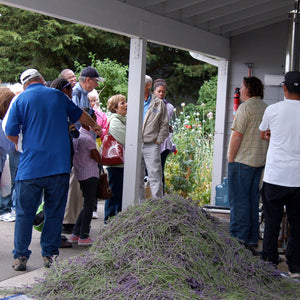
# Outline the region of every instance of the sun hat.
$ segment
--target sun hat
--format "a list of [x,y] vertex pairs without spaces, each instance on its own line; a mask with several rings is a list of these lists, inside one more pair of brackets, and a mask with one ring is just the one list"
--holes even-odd
[[28,69],[22,73],[20,77],[21,84],[23,85],[29,80],[35,77],[38,77],[42,75],[35,69]]
[[80,76],[92,78],[94,78],[98,81],[103,81],[101,82],[105,81],[105,79],[99,76],[99,74],[96,69],[90,66],[89,66],[85,68],[81,71],[81,72]]

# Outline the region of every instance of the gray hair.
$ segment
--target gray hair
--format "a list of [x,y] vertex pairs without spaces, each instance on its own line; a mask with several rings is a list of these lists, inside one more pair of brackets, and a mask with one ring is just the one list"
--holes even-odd
[[153,81],[151,77],[149,75],[145,75],[145,85],[149,84],[150,83],[151,83],[151,87],[153,82]]
[[83,76],[79,76],[79,79],[78,77],[79,82],[84,83],[86,81],[87,77]]
[[45,84],[45,81],[43,77],[41,76],[38,76],[34,77],[26,81],[23,85],[23,87],[24,89],[33,82],[39,82]]

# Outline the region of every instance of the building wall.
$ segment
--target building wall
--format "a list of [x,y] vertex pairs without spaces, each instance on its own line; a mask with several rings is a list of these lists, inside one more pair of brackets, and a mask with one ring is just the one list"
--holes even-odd
[[[229,67],[228,90],[226,108],[227,115],[226,116],[225,132],[226,134],[224,144],[225,149],[224,153],[223,161],[225,168],[223,168],[223,176],[227,176],[227,160],[226,156],[231,132],[230,128],[233,118],[233,99],[235,87],[240,87],[243,77],[248,76],[248,68],[244,63],[253,63],[254,67],[252,71],[252,76],[256,76],[264,82],[265,74],[280,75],[284,75],[286,46],[287,42],[288,22],[283,22],[241,35],[235,37],[231,39],[231,55]],[[278,101],[283,100],[283,92],[281,86],[265,86],[265,94],[264,101],[269,105]]]

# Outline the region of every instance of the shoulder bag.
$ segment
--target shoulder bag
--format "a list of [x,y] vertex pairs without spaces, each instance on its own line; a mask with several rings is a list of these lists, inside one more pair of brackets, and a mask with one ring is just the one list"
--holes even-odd
[[101,148],[101,152],[102,164],[107,166],[111,166],[121,164],[125,163],[124,162],[124,148],[122,144],[121,144],[108,132],[110,123],[108,125],[102,143]]

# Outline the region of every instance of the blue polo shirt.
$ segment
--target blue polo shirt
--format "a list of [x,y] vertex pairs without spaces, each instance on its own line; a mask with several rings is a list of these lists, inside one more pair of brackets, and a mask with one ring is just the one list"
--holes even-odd
[[147,100],[145,101],[144,102],[143,118],[143,120],[144,120],[146,113],[150,105],[151,100],[152,98],[151,93],[150,93]]
[[59,90],[46,87],[43,84],[37,83],[28,86],[25,91],[21,93],[13,104],[9,114],[5,130],[6,134],[12,136],[17,136],[20,132],[21,127],[23,136],[22,145],[23,151],[21,154],[16,177],[16,181],[37,178],[70,172],[71,166],[71,153],[69,136],[68,131],[68,117],[73,124],[79,119],[83,111],[77,106],[65,95]]

